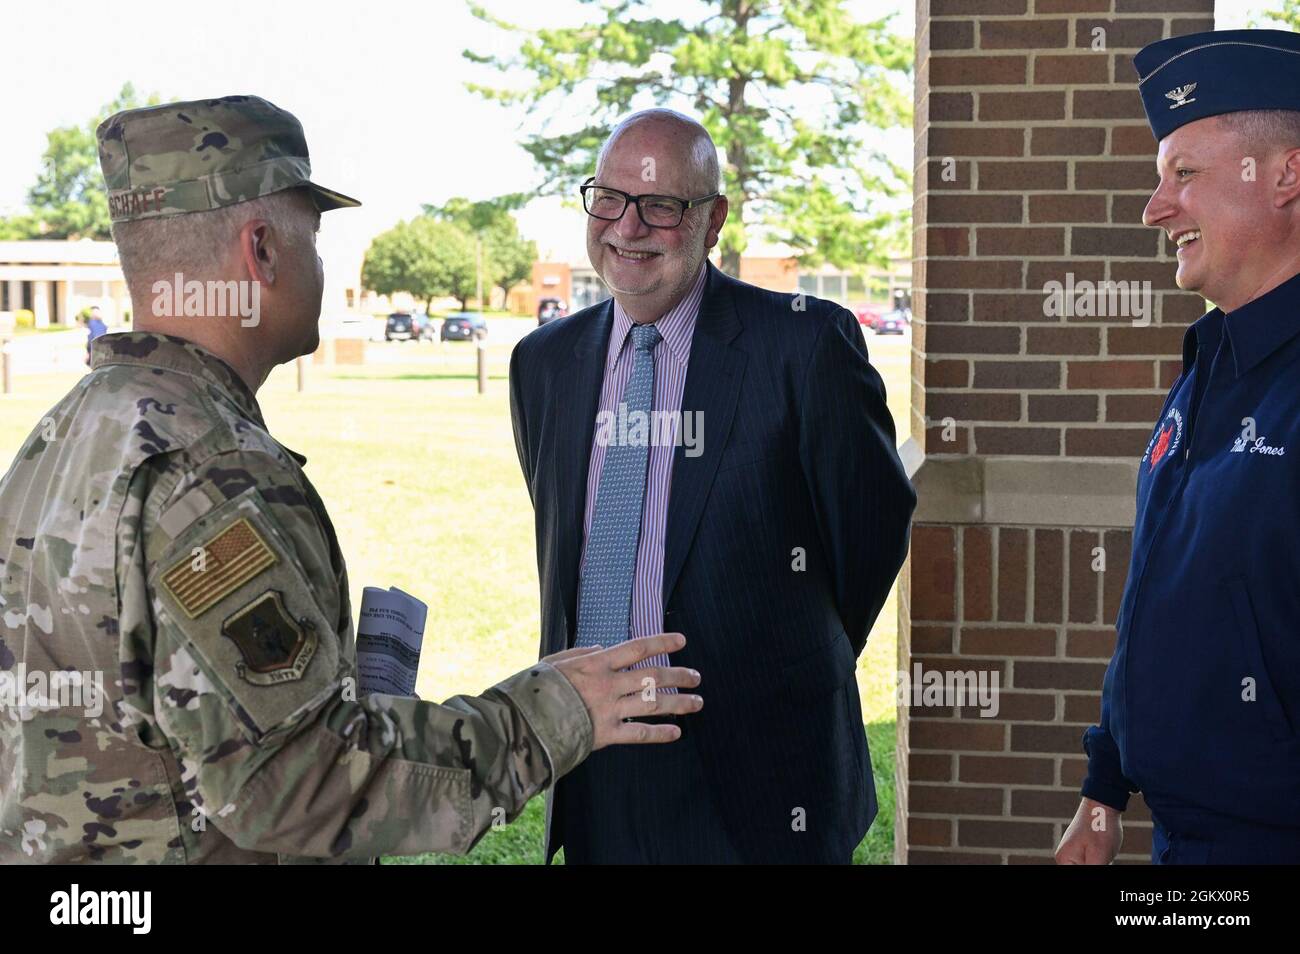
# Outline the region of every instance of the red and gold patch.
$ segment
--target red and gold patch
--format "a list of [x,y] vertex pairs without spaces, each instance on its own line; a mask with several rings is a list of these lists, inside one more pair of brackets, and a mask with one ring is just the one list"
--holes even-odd
[[1155,431],[1142,458],[1143,462],[1148,463],[1148,472],[1154,471],[1156,467],[1162,460],[1176,451],[1180,445],[1183,432],[1183,418],[1177,407],[1170,409]]

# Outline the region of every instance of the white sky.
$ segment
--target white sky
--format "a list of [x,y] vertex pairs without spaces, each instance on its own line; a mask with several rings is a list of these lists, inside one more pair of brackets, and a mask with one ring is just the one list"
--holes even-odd
[[[4,140],[0,145],[0,212],[18,212],[38,171],[46,133],[55,126],[84,123],[129,80],[143,93],[157,92],[165,101],[254,92],[293,112],[305,125],[316,181],[363,200],[363,208],[327,214],[320,238],[326,266],[357,267],[371,236],[418,212],[422,202],[440,202],[456,194],[477,198],[530,188],[540,180],[529,156],[517,145],[523,112],[485,101],[463,88],[467,79],[496,85],[498,74],[462,59],[462,49],[508,53],[509,36],[475,20],[461,0],[332,2],[223,0],[219,4],[136,0],[126,5],[90,0],[8,5],[3,14],[5,82],[0,90]],[[550,199],[535,201],[518,215],[524,235],[536,239],[544,256],[585,261],[582,214]],[[571,0],[482,0],[492,12],[505,19],[537,26],[580,21],[591,13]],[[895,12],[894,29],[910,36],[915,26],[911,0],[849,0],[847,6],[864,21]],[[1220,0],[1219,28],[1244,26],[1249,12],[1268,4],[1246,0]],[[911,133],[900,131],[887,139],[887,149],[905,166],[910,165]],[[692,0],[661,0],[654,12],[665,17],[700,9]]]
[[[3,12],[6,81],[0,89],[4,142],[0,152],[0,212],[18,212],[38,171],[46,133],[55,126],[84,123],[129,80],[142,93],[156,92],[166,101],[253,92],[294,113],[305,126],[316,181],[362,200],[363,208],[327,214],[319,242],[327,266],[357,267],[371,236],[420,211],[421,202],[439,203],[456,194],[479,198],[532,188],[541,180],[529,156],[518,144],[523,113],[482,99],[463,88],[466,79],[499,86],[499,73],[464,60],[463,48],[509,54],[509,36],[474,19],[460,0],[417,3],[388,0],[342,3],[224,0],[216,5],[143,0],[125,6],[96,2],[19,3]],[[522,231],[552,257],[585,262],[583,213],[553,200],[536,200],[518,215]],[[591,13],[572,0],[484,0],[489,10],[506,20],[540,27],[584,20]],[[913,33],[912,3],[902,0],[856,0],[848,5],[864,20],[898,9],[897,32]],[[700,9],[688,0],[655,4],[657,16]],[[899,134],[899,156],[908,164],[910,134]]]

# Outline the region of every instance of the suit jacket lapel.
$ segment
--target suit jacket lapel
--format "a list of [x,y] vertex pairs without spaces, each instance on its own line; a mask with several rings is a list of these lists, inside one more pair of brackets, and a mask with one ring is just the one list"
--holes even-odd
[[572,368],[562,370],[556,406],[549,411],[557,420],[557,449],[552,461],[556,471],[550,484],[554,494],[551,504],[557,514],[558,540],[557,562],[560,593],[567,631],[563,645],[550,647],[552,652],[572,645],[576,631],[576,603],[591,445],[604,375],[604,364],[613,322],[613,302],[611,298],[606,307],[584,323],[574,347]]
[[729,278],[709,264],[709,277],[696,322],[682,402],[683,419],[687,413],[700,412],[703,429],[703,452],[696,457],[686,457],[684,444],[675,451],[666,530],[663,602],[665,613],[692,542],[732,424],[745,368],[745,354],[729,344],[741,331]]

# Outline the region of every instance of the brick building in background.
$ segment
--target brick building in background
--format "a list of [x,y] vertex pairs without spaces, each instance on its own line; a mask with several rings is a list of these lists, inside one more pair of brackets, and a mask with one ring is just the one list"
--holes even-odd
[[[1213,29],[1213,0],[919,0],[917,24],[912,438],[903,447],[920,499],[899,601],[899,669],[996,672],[1002,689],[997,717],[981,719],[975,707],[899,707],[896,861],[910,863],[1048,861],[1077,807],[1086,762],[1080,737],[1098,717],[1103,674],[1115,643],[1114,624],[1127,572],[1137,469],[1166,391],[1180,371],[1183,330],[1205,310],[1201,298],[1175,290],[1175,262],[1162,232],[1141,225],[1141,213],[1155,185],[1155,143],[1145,122],[1130,56],[1160,37]],[[1044,315],[1045,285],[1071,280],[1151,282],[1150,325],[1124,317]],[[1145,805],[1135,796],[1126,815],[1121,861],[1149,859],[1151,832]]]
[[[829,264],[814,268],[802,268],[789,247],[756,241],[752,243],[750,253],[741,257],[739,279],[766,289],[793,293],[798,291],[835,301],[850,308],[871,302],[889,307],[898,293],[910,302],[911,260],[905,257],[891,259],[884,268],[872,267],[863,272],[840,270]],[[570,311],[576,311],[610,297],[608,290],[587,261],[567,261],[544,259],[533,263],[531,283],[516,285],[506,301],[507,310],[519,314],[534,315],[541,300],[550,296],[567,302]],[[710,257],[715,266],[719,264],[720,254],[716,249]]]

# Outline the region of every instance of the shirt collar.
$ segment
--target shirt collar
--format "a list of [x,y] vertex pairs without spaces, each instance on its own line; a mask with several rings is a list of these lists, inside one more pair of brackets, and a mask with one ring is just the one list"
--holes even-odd
[[1271,355],[1300,332],[1300,273],[1270,291],[1226,314],[1216,308],[1205,317],[1215,314],[1223,315],[1228,337],[1231,343],[1236,376],[1242,376]]
[[[688,364],[692,337],[707,277],[708,270],[706,262],[701,264],[699,271],[689,290],[675,306],[654,322],[662,338],[662,342],[681,366]],[[614,321],[607,361],[607,369],[613,369],[634,323],[615,298],[614,305]]]
[[202,347],[183,338],[152,332],[105,333],[91,343],[91,370],[107,365],[118,364],[169,370],[199,378],[209,384],[211,389],[264,430],[265,425],[254,393],[230,365]]
[[1222,337],[1223,313],[1217,308],[1209,311],[1196,320],[1186,329],[1183,340],[1183,367],[1186,372],[1196,361],[1199,353],[1217,349]]

